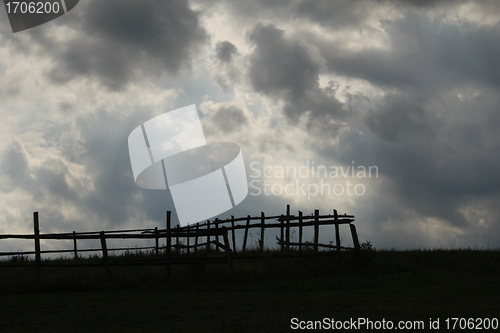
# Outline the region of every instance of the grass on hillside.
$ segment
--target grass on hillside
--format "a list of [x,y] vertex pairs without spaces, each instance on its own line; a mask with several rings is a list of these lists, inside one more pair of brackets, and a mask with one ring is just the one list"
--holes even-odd
[[[224,264],[176,265],[172,267],[171,276],[166,280],[165,266],[111,267],[113,278],[107,278],[103,267],[43,267],[42,278],[37,281],[34,267],[0,267],[0,312],[10,320],[0,323],[0,330],[10,332],[12,327],[17,331],[40,331],[65,332],[69,330],[85,332],[96,328],[100,331],[113,332],[200,332],[285,332],[290,331],[290,320],[295,317],[304,320],[320,320],[330,318],[346,320],[361,317],[377,320],[428,320],[440,318],[442,328],[447,317],[485,318],[500,317],[500,251],[454,250],[373,251],[367,248],[359,258],[350,255],[291,258],[268,258],[252,260],[234,260],[233,270]],[[72,259],[58,259],[71,265]],[[95,257],[87,260],[100,261]]]

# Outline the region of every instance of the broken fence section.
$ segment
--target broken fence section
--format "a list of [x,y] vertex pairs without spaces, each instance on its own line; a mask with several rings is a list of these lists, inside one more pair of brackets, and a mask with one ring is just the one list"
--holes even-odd
[[[221,220],[217,219],[183,227],[177,225],[174,229],[171,224],[171,211],[167,212],[165,229],[143,229],[85,232],[40,234],[38,211],[34,213],[34,233],[30,235],[0,234],[0,239],[34,239],[34,251],[16,252],[0,252],[0,256],[16,256],[35,255],[34,264],[28,261],[17,265],[2,265],[3,267],[36,266],[37,277],[41,275],[42,260],[41,255],[52,253],[73,253],[75,262],[72,266],[89,266],[89,264],[78,263],[79,254],[95,251],[102,252],[102,261],[100,265],[104,266],[108,275],[112,274],[110,266],[147,265],[157,264],[166,265],[166,273],[169,274],[173,264],[224,262],[232,266],[232,259],[243,259],[276,256],[296,256],[326,254],[339,254],[345,252],[359,251],[360,246],[353,215],[339,215],[334,208],[333,214],[321,215],[316,209],[312,215],[304,215],[299,211],[297,215],[290,214],[290,205],[287,205],[286,214],[266,217],[263,211],[259,216],[251,216]],[[157,256],[152,260],[140,260],[132,262],[109,260],[109,251],[141,251],[148,250],[154,252]],[[156,246],[108,248],[107,239],[153,239]],[[57,250],[41,250],[40,241],[44,239],[53,240],[72,240],[73,249]],[[320,227],[333,225],[335,232],[335,244],[332,240],[328,244],[320,243]],[[269,229],[279,229],[279,236],[275,235],[279,251],[271,253],[265,245]],[[348,247],[341,244],[340,225],[349,225],[353,247]],[[78,249],[78,240],[92,239],[100,241],[101,249]],[[249,230],[258,229],[258,247],[249,252],[248,245]],[[313,228],[313,241],[304,241],[305,228]],[[244,230],[240,250],[237,251],[238,238],[235,233],[239,230]],[[298,235],[294,241],[291,235],[293,230]],[[165,246],[160,246],[160,239],[165,239]],[[204,249],[204,256],[196,255]],[[224,255],[220,256],[221,251]]]

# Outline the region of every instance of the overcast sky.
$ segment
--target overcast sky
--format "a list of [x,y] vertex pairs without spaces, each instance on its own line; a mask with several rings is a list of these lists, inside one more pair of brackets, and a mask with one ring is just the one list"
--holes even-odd
[[[287,202],[293,211],[330,213],[335,207],[340,213],[354,214],[361,241],[369,240],[378,248],[449,248],[464,247],[495,248],[500,246],[500,60],[500,1],[335,1],[325,0],[223,1],[84,0],[64,16],[41,26],[13,34],[4,9],[0,14],[0,233],[32,233],[32,211],[40,211],[42,232],[102,230],[164,226],[165,210],[175,210],[167,191],[143,190],[134,183],[126,141],[131,131],[146,120],[179,107],[196,103],[207,140],[234,142],[242,148],[251,192],[242,204],[218,217],[284,213]],[[287,167],[311,171],[321,165],[330,170],[358,170],[374,165],[378,173],[365,178],[357,174],[315,177],[283,176],[278,171]],[[335,188],[337,193],[302,192],[300,184],[323,184],[323,190]],[[0,241],[0,250],[16,250],[21,246],[9,241]],[[357,186],[358,193],[347,194],[348,182]],[[265,194],[264,181],[274,188],[274,193]],[[326,230],[322,236],[324,241],[336,239]],[[288,193],[278,193],[289,183]],[[258,176],[265,169],[270,177]]]

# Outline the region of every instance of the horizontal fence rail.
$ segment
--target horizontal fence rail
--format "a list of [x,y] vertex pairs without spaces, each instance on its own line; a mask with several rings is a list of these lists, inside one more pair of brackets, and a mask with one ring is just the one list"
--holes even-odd
[[[320,215],[319,210],[315,210],[314,214],[306,215],[299,211],[298,215],[290,215],[290,205],[287,205],[286,215],[265,216],[262,211],[260,216],[251,216],[221,220],[217,219],[187,226],[172,228],[171,223],[171,211],[167,212],[165,229],[154,228],[85,232],[56,233],[40,234],[38,212],[34,212],[34,234],[0,234],[0,239],[21,239],[34,240],[34,251],[0,252],[0,257],[11,256],[13,260],[17,256],[35,255],[34,263],[27,261],[19,264],[3,263],[1,267],[35,266],[37,274],[40,277],[42,266],[56,266],[52,264],[43,264],[41,258],[41,254],[66,253],[73,253],[75,264],[66,266],[95,266],[91,264],[78,262],[79,254],[89,252],[101,252],[102,261],[99,265],[104,266],[108,275],[111,275],[111,266],[141,265],[166,265],[167,276],[172,264],[224,262],[232,266],[232,259],[249,259],[266,257],[265,239],[266,229],[279,229],[279,236],[275,236],[280,254],[273,254],[277,256],[300,256],[305,255],[304,250],[308,249],[307,255],[327,254],[323,251],[319,251],[320,247],[329,253],[339,254],[345,252],[355,252],[359,250],[360,246],[353,215],[339,215],[334,208],[333,214]],[[155,258],[131,263],[130,261],[109,260],[109,252],[124,251],[129,252],[147,250],[157,254]],[[108,248],[107,239],[149,239],[155,241],[155,246]],[[73,249],[53,250],[40,250],[40,240],[68,240],[73,241]],[[321,244],[319,240],[320,226],[334,225],[335,229],[335,244]],[[257,244],[260,255],[256,255],[254,250],[249,256],[247,250],[248,237],[250,229],[258,229],[260,232]],[[348,224],[350,228],[353,247],[348,247],[341,245],[340,226]],[[100,248],[78,248],[78,240],[100,240]],[[240,253],[236,256],[236,234],[237,230],[244,230]],[[304,228],[313,228],[314,241],[304,241]],[[195,254],[201,249],[206,251],[205,257],[190,257],[191,253]],[[298,241],[291,241],[291,230],[298,230]],[[160,246],[160,239],[165,239],[165,246]],[[160,251],[165,253],[160,256]],[[222,252],[223,256],[218,255]]]

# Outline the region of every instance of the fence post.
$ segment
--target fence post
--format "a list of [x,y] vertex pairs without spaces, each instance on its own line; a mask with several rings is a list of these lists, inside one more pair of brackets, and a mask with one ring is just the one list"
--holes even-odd
[[171,272],[171,211],[167,211],[166,220],[166,249],[165,254],[166,252],[166,273],[167,277],[169,277]]
[[353,240],[355,250],[358,251],[360,250],[360,246],[358,236],[356,230],[355,225],[354,225],[350,223],[349,222],[351,233]]
[[318,251],[319,245],[318,247],[319,241],[319,210],[317,209],[316,208],[315,213],[314,236],[314,252],[317,253]]
[[264,212],[261,211],[261,233],[260,248],[260,252],[263,253],[264,253],[264,249],[265,231],[265,216]]
[[[207,239],[206,250],[209,251],[210,249],[210,235],[207,235]],[[211,221],[207,220],[207,231],[211,230],[210,229],[210,222]]]
[[338,214],[336,209],[332,210],[334,211],[335,229],[336,243],[336,249],[339,253],[341,250],[341,244],[339,227],[338,220]]
[[180,253],[179,240],[179,229],[180,225],[177,225],[176,228],[177,235],[176,236],[176,253],[178,254]]
[[197,253],[198,243],[198,238],[199,224],[197,224],[195,230],[196,235],[195,236],[195,244],[194,251],[195,255]]
[[77,242],[76,233],[77,232],[73,231],[73,236],[74,252],[74,260],[77,260],[78,258]]
[[41,262],[40,241],[40,236],[39,223],[38,212],[34,212],[34,233],[35,253],[35,257],[36,273],[37,277],[41,277]]
[[[216,231],[217,232],[218,230],[219,222],[218,224],[218,219],[217,217],[214,221],[214,223]],[[218,232],[217,234],[216,232],[215,239],[216,243],[219,243],[219,237]],[[219,246],[216,246],[216,252],[219,253],[220,251]]]
[[235,225],[234,219],[234,215],[231,215],[231,224],[232,238],[233,252],[236,252],[236,248],[235,231],[234,227]]
[[111,276],[109,260],[107,247],[106,242],[105,234],[104,231],[101,231],[100,234],[100,238],[102,253],[105,269],[108,276],[108,277]]
[[302,254],[302,246],[303,228],[303,214],[300,210],[299,213],[299,254]]
[[158,227],[155,227],[154,234],[155,232],[155,251],[157,257],[159,254],[159,234]]
[[284,236],[284,216],[282,213],[280,220],[280,239],[281,243],[280,248],[280,252],[283,252],[284,250],[284,241],[285,243]]
[[290,209],[290,205],[287,205],[287,209],[286,226],[286,247],[287,255],[289,255],[290,245]]
[[189,233],[190,235],[190,228],[191,230],[190,226],[187,226],[186,229],[186,233],[188,234],[186,241],[187,249],[186,247],[187,253],[187,255],[190,255],[190,238]]
[[247,219],[246,226],[245,230],[244,235],[243,245],[242,252],[245,252],[246,248],[248,234],[250,221],[250,215],[247,215]]
[[224,225],[222,228],[223,233],[223,237],[225,249],[228,261],[228,265],[232,268],[232,251],[229,244],[228,236],[228,232],[226,227]]

